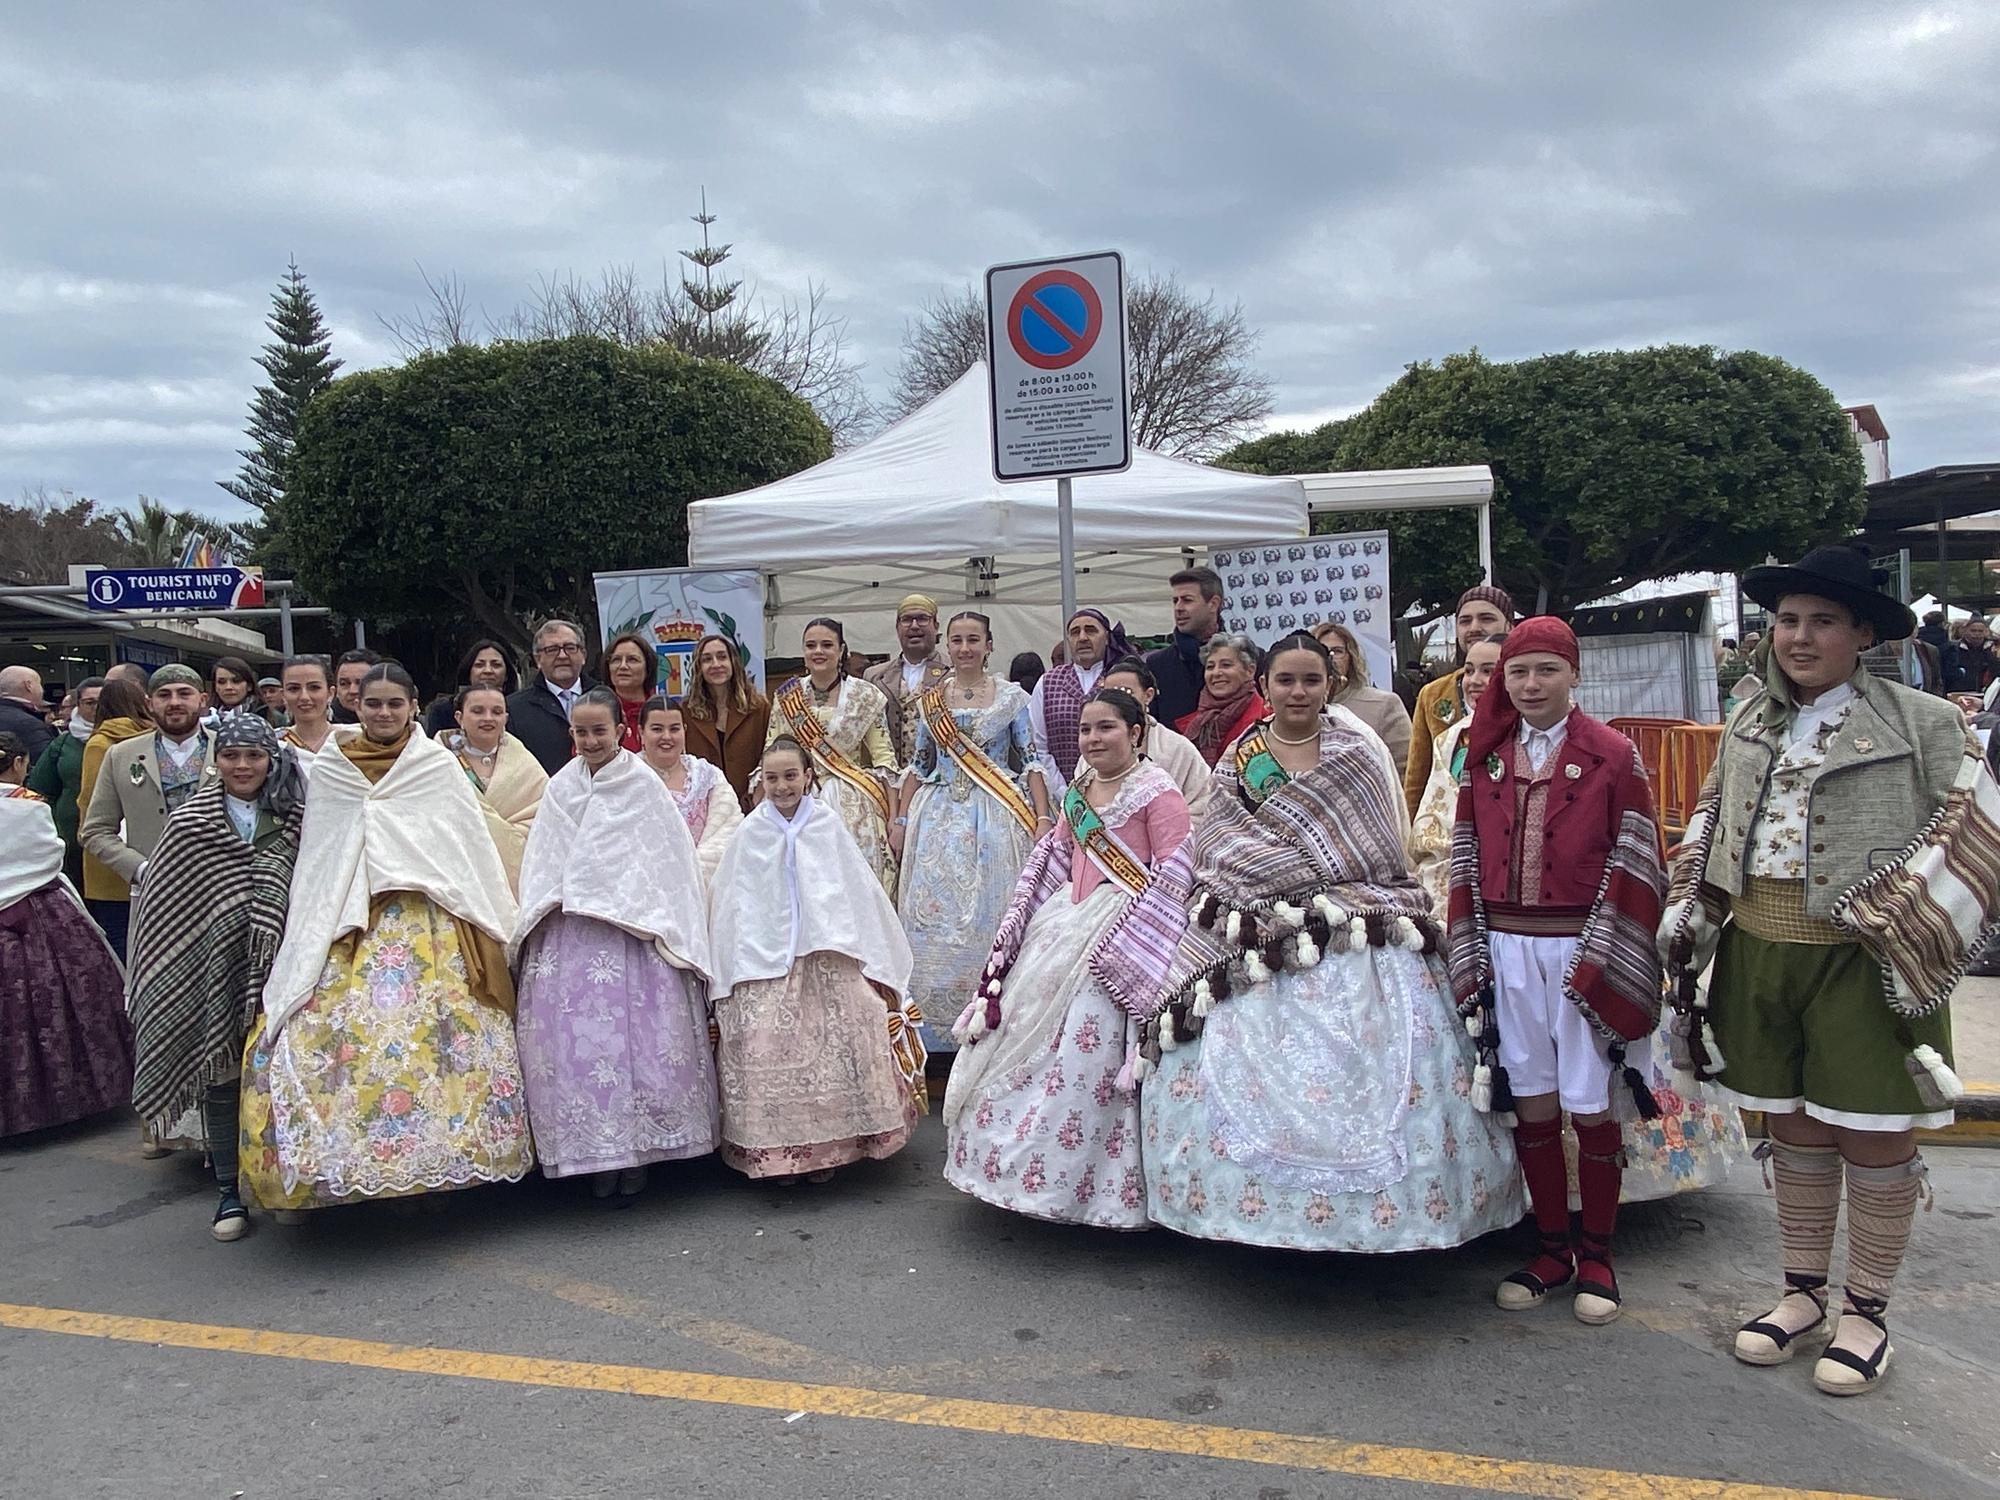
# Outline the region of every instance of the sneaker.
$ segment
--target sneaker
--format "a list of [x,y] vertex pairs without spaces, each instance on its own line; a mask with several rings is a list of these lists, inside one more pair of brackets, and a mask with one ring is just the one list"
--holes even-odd
[[218,1205],[211,1226],[212,1237],[218,1241],[232,1242],[244,1236],[249,1227],[249,1214],[235,1186],[221,1187]]
[[1575,1260],[1567,1239],[1544,1236],[1539,1253],[1528,1265],[1506,1277],[1496,1289],[1496,1305],[1504,1310],[1519,1311],[1539,1307],[1553,1290],[1569,1283],[1575,1275]]

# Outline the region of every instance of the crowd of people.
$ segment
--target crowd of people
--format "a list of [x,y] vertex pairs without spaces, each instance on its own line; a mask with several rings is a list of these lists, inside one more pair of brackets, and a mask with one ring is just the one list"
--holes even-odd
[[[1454,1247],[1531,1215],[1538,1248],[1495,1292],[1500,1308],[1525,1312],[1565,1291],[1577,1321],[1603,1325],[1621,1313],[1613,1244],[1620,1204],[1714,1184],[1745,1149],[1739,1106],[1764,1112],[1782,1248],[1782,1296],[1736,1335],[1739,1359],[1775,1365],[1834,1319],[1813,1379],[1835,1395],[1873,1389],[1890,1365],[1886,1308],[1923,1179],[1913,1132],[1951,1119],[1949,992],[2000,921],[2000,795],[1958,708],[1867,672],[1861,655],[1916,628],[1851,550],[1833,546],[1743,579],[1773,618],[1758,691],[1738,709],[1671,874],[1645,770],[1631,742],[1575,705],[1582,660],[1571,628],[1482,585],[1457,602],[1457,666],[1405,703],[1369,682],[1360,643],[1336,623],[1261,644],[1228,628],[1221,579],[1203,567],[1172,576],[1173,637],[1143,656],[1102,610],[1078,610],[1052,668],[996,675],[991,621],[912,594],[897,609],[898,654],[858,673],[840,620],[813,619],[798,642],[804,669],[766,696],[728,637],[702,639],[684,698],[659,696],[655,648],[638,633],[607,641],[595,681],[579,626],[543,623],[525,682],[495,641],[467,651],[450,705],[424,711],[409,673],[363,652],[291,659],[266,683],[241,664],[116,671],[82,685],[61,742],[43,752],[0,727],[1,1134],[23,1133],[132,1102],[148,1154],[205,1150],[218,1183],[212,1234],[236,1240],[251,1219],[526,1177],[583,1178],[600,1198],[643,1192],[651,1164],[715,1153],[747,1177],[810,1181],[907,1147],[941,1065],[946,1180],[995,1208],[1077,1224],[1348,1254]],[[1841,1306],[1829,1306],[1830,1254],[1844,1199],[1849,1249]]]

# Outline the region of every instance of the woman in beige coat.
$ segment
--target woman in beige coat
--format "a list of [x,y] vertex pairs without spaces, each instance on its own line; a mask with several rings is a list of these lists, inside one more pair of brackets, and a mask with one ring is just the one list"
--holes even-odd
[[1355,636],[1345,625],[1326,620],[1313,628],[1312,635],[1326,646],[1340,680],[1330,700],[1331,705],[1346,708],[1377,734],[1388,750],[1398,776],[1403,775],[1411,742],[1412,722],[1410,714],[1393,692],[1371,686],[1365,656]]

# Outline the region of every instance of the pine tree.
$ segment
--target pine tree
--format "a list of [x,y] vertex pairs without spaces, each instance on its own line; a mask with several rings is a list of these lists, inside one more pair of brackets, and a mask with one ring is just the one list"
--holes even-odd
[[330,382],[343,362],[330,356],[330,337],[315,299],[294,259],[272,297],[272,311],[266,325],[276,340],[266,345],[258,362],[271,379],[258,387],[250,407],[250,421],[246,431],[253,442],[253,448],[239,451],[245,462],[235,481],[218,482],[228,493],[264,512],[283,494],[285,468],[305,404]]

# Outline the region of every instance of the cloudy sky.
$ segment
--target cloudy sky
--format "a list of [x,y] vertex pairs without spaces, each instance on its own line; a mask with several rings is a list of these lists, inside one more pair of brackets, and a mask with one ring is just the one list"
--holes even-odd
[[1278,425],[1310,423],[1363,405],[1407,363],[1476,345],[1496,358],[1683,339],[1766,350],[1813,370],[1845,401],[1879,404],[1897,471],[2000,456],[2000,7],[1990,3],[1587,3],[881,4],[349,5],[344,7],[9,6],[0,51],[0,496],[41,484],[124,504],[141,492],[224,515],[268,296],[289,255],[307,271],[350,368],[398,357],[379,321],[422,300],[420,270],[459,275],[478,304],[503,312],[541,275],[633,263],[651,274],[685,244],[703,185],[741,269],[774,295],[823,281],[875,395],[887,391],[906,317],[996,261],[1103,246],[1244,305],[1278,396]]

